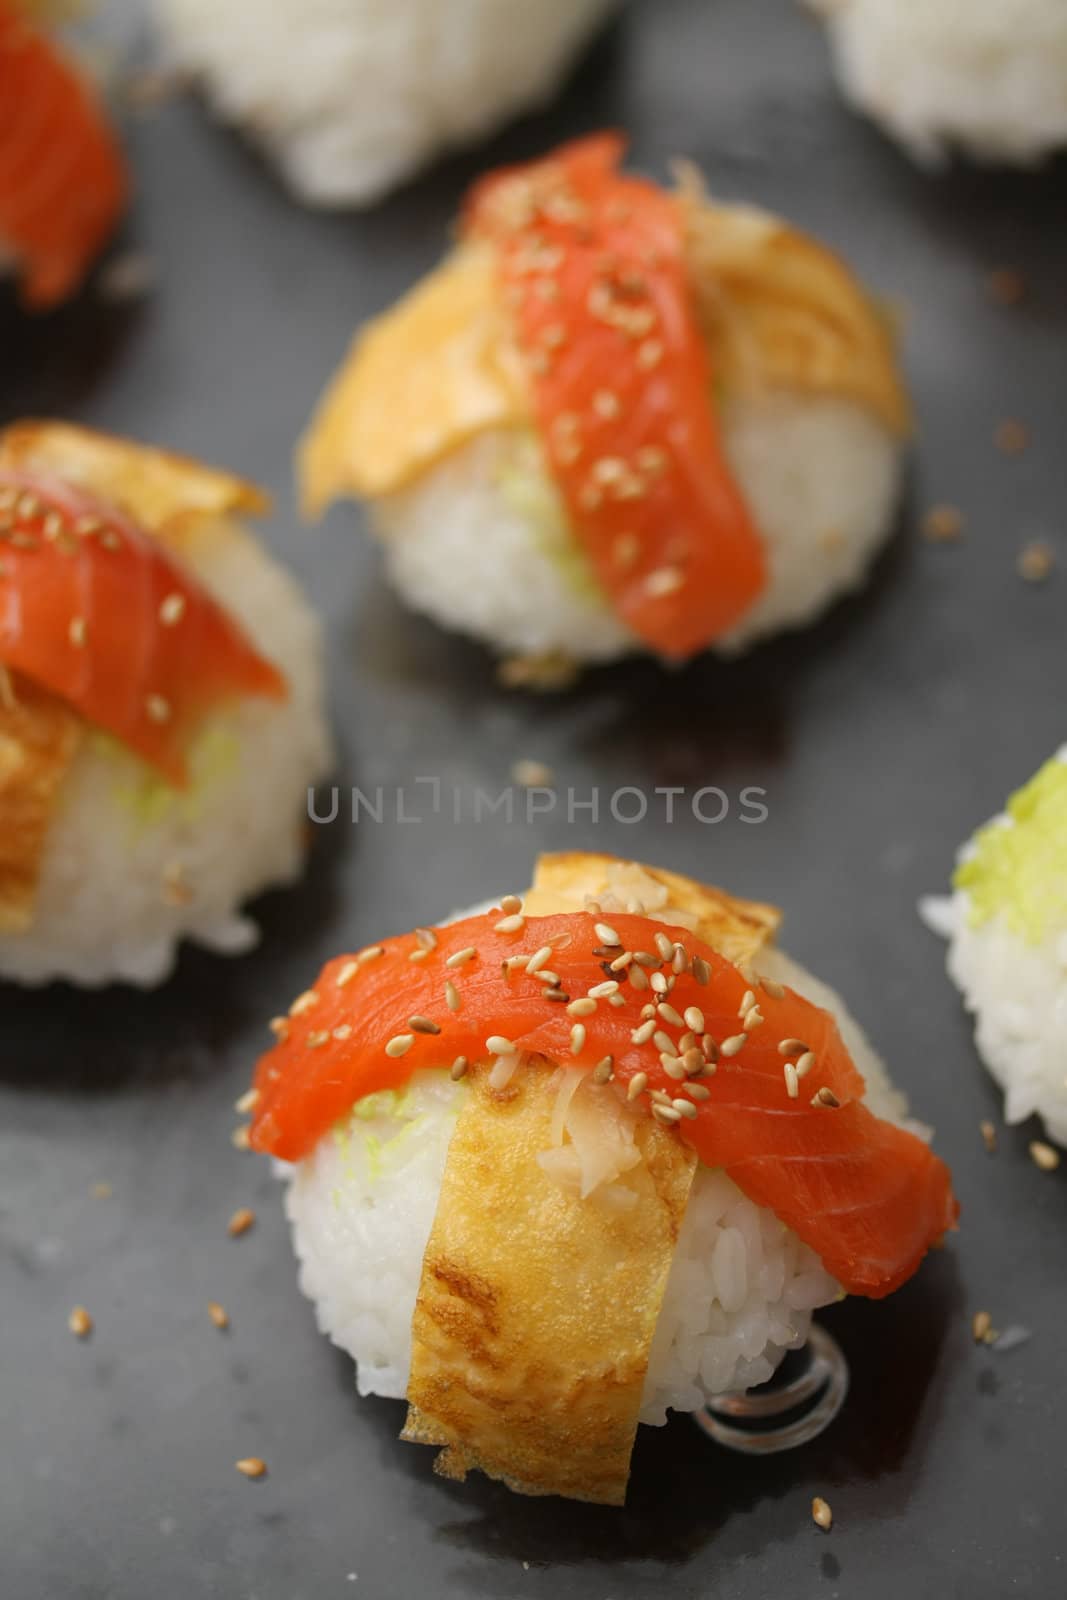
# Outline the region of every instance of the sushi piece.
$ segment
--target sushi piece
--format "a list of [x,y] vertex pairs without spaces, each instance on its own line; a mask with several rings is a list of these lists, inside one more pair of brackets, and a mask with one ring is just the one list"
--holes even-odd
[[40,7],[29,0],[0,0],[0,271],[9,266],[17,276],[21,300],[28,310],[47,310],[73,295],[115,228],[128,200],[128,178],[123,158],[96,93],[80,71],[33,20]]
[[291,578],[266,555],[239,518],[268,508],[262,493],[236,478],[161,451],[60,423],[22,423],[0,433],[0,976],[32,984],[63,977],[90,987],[118,979],[149,986],[169,975],[182,937],[232,955],[255,943],[256,925],[239,911],[240,903],[265,887],[295,879],[304,859],[308,787],[325,774],[332,752],[324,717],[319,625]]
[[842,263],[814,242],[762,211],[709,203],[691,172],[675,194],[619,171],[623,140],[602,134],[571,144],[532,166],[489,176],[469,197],[458,246],[426,281],[360,335],[322,400],[299,454],[303,506],[313,516],[340,494],[366,497],[395,587],[415,608],[537,669],[611,659],[640,648],[679,661],[711,646],[729,654],[774,631],[811,621],[838,595],[859,583],[889,529],[909,411],[886,325]]
[[249,1143],[286,1163],[287,1205],[302,1281],[323,1330],[356,1360],[359,1391],[408,1400],[403,1438],[440,1447],[436,1470],[457,1478],[476,1467],[521,1492],[622,1503],[637,1425],[768,1380],[786,1350],[804,1344],[813,1308],[851,1293],[881,1298],[903,1283],[958,1215],[948,1171],[911,1126],[878,1058],[838,998],[774,947],[779,913],[674,874],[594,854],[543,856],[529,894],[335,959],[272,1027],[277,1041],[256,1070]]
[[882,0],[804,0],[812,10],[824,17],[841,86],[850,102],[871,117],[921,164],[939,164],[954,150],[984,163],[1033,165],[1067,143],[1067,8],[1058,0]]
[[431,0],[277,0],[267,8],[248,0],[158,0],[158,15],[174,61],[197,78],[218,115],[246,130],[277,164],[290,190],[303,201],[325,207],[369,204],[416,173],[449,148],[470,143],[549,98],[576,57],[615,6],[616,0]]
[[1009,799],[1005,812],[984,825],[961,850],[950,897],[929,897],[920,908],[926,924],[949,940],[948,969],[975,1021],[978,1053],[1005,1095],[1005,1118],[1012,1125],[1038,1114],[1052,1139],[1067,1147],[1067,749],[1065,745],[1029,782]]

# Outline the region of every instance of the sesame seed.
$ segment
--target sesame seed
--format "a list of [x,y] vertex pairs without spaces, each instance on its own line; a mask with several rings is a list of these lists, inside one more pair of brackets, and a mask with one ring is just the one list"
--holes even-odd
[[678,1053],[675,1041],[664,1030],[658,1029],[652,1035],[653,1042],[660,1051],[676,1057]]
[[159,608],[159,617],[162,624],[166,627],[174,627],[180,622],[186,611],[186,599],[180,592],[173,592],[165,597]]
[[248,1479],[257,1480],[263,1478],[267,1472],[267,1467],[265,1461],[258,1457],[240,1458],[235,1463],[236,1470]]
[[329,1030],[323,1031],[314,1031],[309,1033],[306,1037],[306,1046],[310,1049],[320,1048],[326,1044],[330,1037]]
[[414,1042],[414,1035],[410,1033],[400,1033],[389,1039],[385,1046],[385,1054],[391,1058],[398,1058],[402,1056],[410,1049]]
[[597,1063],[592,1072],[593,1080],[598,1083],[608,1083],[614,1075],[614,1057],[609,1053]]
[[370,962],[380,957],[384,954],[384,947],[380,945],[376,945],[367,948],[360,952],[356,959],[360,965]]
[[448,1008],[454,1013],[460,1010],[461,1001],[459,992],[456,986],[451,980],[447,980],[445,984],[445,997]]
[[669,961],[673,958],[674,948],[673,942],[665,933],[657,932],[654,936],[654,941],[660,957],[664,962]]
[[645,580],[645,592],[651,598],[664,598],[677,592],[684,585],[684,577],[679,567],[665,566],[652,571]]
[[805,1051],[798,1059],[795,1065],[795,1069],[798,1080],[806,1076],[814,1066],[816,1060],[815,1053],[811,1051]]
[[779,1000],[784,999],[786,991],[783,985],[764,976],[760,981],[763,989],[774,999]]
[[682,945],[675,944],[672,959],[672,970],[677,975],[681,975],[688,970],[689,962],[688,954]]
[[157,694],[150,694],[145,698],[144,707],[149,720],[158,725],[166,724],[170,720],[172,712],[170,703],[164,696]]
[[812,1098],[811,1103],[815,1107],[839,1108],[840,1102],[832,1090],[825,1086],[818,1089]]
[[922,532],[925,538],[932,542],[950,542],[960,538],[963,526],[962,514],[957,507],[945,504],[933,505],[926,513],[922,522]]
[[973,1338],[976,1343],[982,1343],[986,1341],[992,1329],[992,1319],[990,1313],[986,1310],[979,1310],[974,1314],[971,1325]]
[[466,947],[447,958],[445,964],[448,968],[456,968],[476,957],[477,952],[475,947]]
[[1055,566],[1055,555],[1051,546],[1045,541],[1031,541],[1023,547],[1018,556],[1016,565],[1018,573],[1025,581],[1034,583],[1042,582],[1050,576]]
[[1036,1140],[1029,1143],[1029,1153],[1034,1164],[1043,1172],[1052,1172],[1059,1167],[1061,1158],[1059,1152],[1052,1146],[1044,1141]]
[[310,989],[302,992],[292,1003],[289,1009],[290,1016],[297,1016],[305,1014],[318,1005],[320,996],[316,990]]
[[680,1116],[690,1120],[696,1118],[698,1114],[697,1106],[689,1099],[680,1097],[673,1099],[672,1104],[674,1109],[679,1112]]
[[627,1099],[631,1102],[637,1099],[646,1088],[648,1083],[648,1075],[644,1072],[637,1072],[631,1079],[627,1091]]
[[662,1122],[675,1123],[681,1121],[681,1113],[671,1104],[662,1104],[657,1102],[652,1105],[652,1115]]
[[570,1038],[570,1047],[572,1055],[579,1055],[584,1048],[586,1040],[586,1029],[583,1023],[576,1023],[571,1027]]
[[76,616],[71,619],[68,631],[69,641],[73,647],[80,649],[85,647],[88,634],[86,618],[80,616]]
[[260,1097],[258,1088],[251,1087],[234,1102],[234,1110],[239,1114],[247,1114],[254,1110]]
[[594,926],[594,931],[601,944],[611,947],[621,946],[622,942],[618,934],[611,926],[598,921]]
[[686,1078],[687,1074],[686,1069],[681,1059],[677,1055],[667,1052],[660,1054],[660,1063],[666,1075],[673,1080],[680,1082]]
[[280,1017],[272,1018],[268,1025],[270,1030],[278,1038],[280,1042],[285,1042],[289,1035],[290,1027],[289,1022],[286,1018]]
[[648,975],[642,966],[638,965],[635,958],[634,964],[629,970],[630,985],[636,990],[642,992],[648,990],[650,982]]
[[507,915],[494,925],[494,931],[504,934],[519,933],[525,926],[525,917],[520,913],[512,913]]
[[607,389],[601,389],[595,392],[592,401],[593,411],[600,417],[606,420],[610,420],[618,417],[621,411],[621,403],[617,394]]
[[827,1532],[831,1529],[833,1517],[831,1508],[827,1501],[819,1496],[815,1496],[812,1501],[811,1511],[813,1520],[820,1529]]
[[710,1090],[702,1084],[694,1082],[690,1082],[687,1086],[687,1092],[693,1100],[705,1101],[710,1098]]
[[746,1032],[749,1032],[762,1025],[765,1019],[757,1006],[753,1006],[745,1015],[743,1019],[743,1025]]
[[78,1338],[85,1339],[92,1333],[94,1325],[92,1317],[84,1306],[78,1305],[71,1310],[68,1319],[68,1328]]
[[780,1055],[785,1056],[800,1055],[807,1052],[809,1047],[802,1041],[794,1038],[786,1038],[779,1041],[777,1048]]
[[358,963],[353,960],[347,962],[340,970],[335,981],[338,988],[346,987],[356,975],[358,971]]
[[996,1152],[997,1146],[997,1134],[994,1124],[988,1120],[982,1120],[979,1125],[981,1136],[987,1153],[992,1154]]
[[221,1304],[211,1301],[207,1306],[208,1316],[215,1327],[220,1330],[227,1330],[230,1324],[229,1316]]
[[738,1016],[742,1017],[756,1004],[756,996],[752,989],[748,989],[743,996],[738,1009]]
[[695,1048],[689,1048],[684,1051],[681,1058],[683,1066],[687,1076],[695,1076],[703,1073],[706,1064],[702,1052]]
[[351,1024],[345,1023],[339,1025],[332,1030],[332,1037],[335,1041],[344,1042],[351,1038],[354,1031]]
[[561,981],[558,973],[553,970],[546,968],[541,968],[535,975],[539,982],[550,985],[557,988]]
[[638,1045],[642,1045],[652,1039],[653,1035],[656,1031],[656,1024],[653,1018],[643,1023],[631,1033],[631,1042]]
[[647,339],[639,346],[636,357],[638,366],[643,370],[651,370],[662,360],[664,349],[662,342],[657,339]]
[[699,985],[705,986],[709,983],[711,974],[709,965],[702,957],[694,956],[691,968],[692,974]]
[[553,953],[551,945],[544,945],[527,961],[526,970],[529,974],[536,974],[544,967],[552,957]]
[[441,1030],[439,1025],[431,1019],[421,1015],[416,1015],[408,1018],[407,1027],[416,1033],[436,1035],[440,1034]]
[[684,1026],[683,1018],[672,1005],[667,1002],[660,1002],[657,1006],[657,1014],[670,1025],[680,1028]]
[[229,1220],[227,1230],[230,1236],[235,1238],[241,1236],[247,1232],[254,1226],[256,1219],[255,1213],[251,1208],[243,1207],[235,1211]]
[[501,901],[501,910],[506,914],[511,915],[521,912],[522,908],[522,901],[520,897],[513,894],[508,894],[503,897]]
[[468,1071],[469,1063],[467,1057],[463,1055],[458,1055],[454,1061],[450,1069],[450,1077],[452,1081],[457,1082],[461,1080]]
[[634,959],[633,952],[624,952],[609,963],[610,971],[619,972],[625,972],[633,963]]
[[573,1000],[567,1007],[568,1015],[578,1018],[592,1015],[597,1010],[597,1002],[595,998],[588,996]]
[[589,989],[588,996],[594,999],[608,998],[618,993],[620,986],[618,980],[607,980]]
[[737,1055],[747,1041],[747,1034],[743,1032],[729,1037],[721,1042],[719,1049],[720,1055],[730,1057]]
[[791,1099],[799,1098],[799,1079],[796,1067],[790,1063],[785,1063],[783,1069],[787,1094]]
[[624,995],[616,993],[608,996],[608,1003],[612,1008],[620,1009],[624,1007],[626,1003]]
[[505,1055],[514,1053],[516,1049],[515,1043],[501,1035],[491,1035],[485,1041],[487,1050],[493,1055]]
[[668,993],[670,987],[666,978],[662,972],[656,971],[651,974],[650,979],[650,986],[654,992],[662,995]]
[[433,929],[425,927],[417,927],[414,931],[414,935],[420,946],[431,951],[437,947],[437,935]]
[[409,952],[407,958],[410,963],[415,963],[420,964],[429,959],[432,952],[422,946],[418,946]]
[[559,988],[549,988],[544,991],[544,997],[549,1000],[564,1003],[570,1003],[570,995],[566,992]]
[[719,1055],[719,1044],[709,1032],[701,1038],[701,1048],[705,1058],[710,1062],[717,1062]]

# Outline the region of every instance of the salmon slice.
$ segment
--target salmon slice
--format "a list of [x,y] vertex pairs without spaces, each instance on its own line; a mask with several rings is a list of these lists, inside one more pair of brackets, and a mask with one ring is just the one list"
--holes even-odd
[[246,695],[285,698],[285,680],[189,570],[116,507],[49,474],[0,468],[0,663],[65,701],[89,722],[113,735],[179,788],[187,782],[185,749],[201,717],[220,702]]
[[11,0],[0,0],[0,249],[13,255],[20,274],[20,295],[26,307],[39,311],[55,305],[73,293],[115,226],[129,195],[125,164],[98,98],[79,72]]
[[[316,983],[274,1027],[279,1043],[258,1063],[257,1098],[250,1137],[253,1148],[297,1161],[365,1094],[403,1086],[414,1070],[523,1050],[606,1074],[658,1120],[671,1125],[707,1166],[724,1169],[750,1198],[772,1210],[811,1246],[848,1291],[879,1298],[912,1275],[927,1248],[955,1223],[958,1210],[948,1169],[917,1136],[876,1117],[862,1104],[865,1087],[831,1015],[792,990],[758,985],[697,935],[637,916],[611,914],[610,925],[583,912],[510,920],[498,911],[395,940],[329,963]],[[525,971],[525,960],[540,951],[553,981]],[[639,952],[641,960],[613,970],[612,961]]]

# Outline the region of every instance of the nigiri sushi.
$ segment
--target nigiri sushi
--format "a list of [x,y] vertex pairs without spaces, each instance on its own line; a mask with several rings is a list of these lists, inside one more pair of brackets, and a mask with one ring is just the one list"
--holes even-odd
[[838,76],[849,101],[872,118],[920,163],[936,164],[954,150],[984,162],[1033,165],[1067,143],[1067,9],[1061,0],[804,0],[825,19]]
[[0,0],[0,272],[7,265],[17,274],[21,299],[29,310],[46,310],[73,294],[114,229],[126,203],[129,188],[125,164],[99,98],[85,77],[33,20],[40,7],[27,0]]
[[1065,745],[1007,803],[1006,811],[985,824],[960,851],[951,898],[930,897],[922,902],[921,911],[929,926],[949,939],[948,970],[975,1018],[977,1051],[1005,1095],[1005,1118],[1012,1125],[1038,1114],[1052,1139],[1067,1147],[1067,749]]
[[297,876],[304,856],[308,787],[325,774],[332,753],[324,717],[319,625],[291,578],[261,548],[238,518],[267,508],[263,494],[235,477],[161,451],[60,423],[27,422],[0,433],[0,976],[34,984],[60,977],[93,986],[117,979],[148,986],[168,976],[182,937],[233,955],[255,943],[256,925],[238,909],[246,897]]
[[881,1298],[903,1283],[958,1216],[948,1170],[906,1121],[906,1105],[841,1000],[774,947],[779,913],[672,873],[589,853],[542,856],[529,894],[338,957],[272,1026],[276,1042],[255,1071],[250,1145],[281,1160],[302,1288],[314,1302],[320,1327],[356,1360],[358,1390],[408,1401],[403,1438],[440,1447],[436,1470],[456,1478],[476,1467],[518,1491],[621,1504],[637,1426],[769,1379],[786,1350],[804,1344],[813,1309],[849,1293]]
[[841,262],[822,247],[762,211],[709,203],[692,173],[677,194],[620,172],[621,138],[600,134],[567,146],[531,166],[489,176],[469,197],[459,245],[426,281],[359,336],[321,402],[299,453],[303,505],[312,516],[341,494],[367,498],[393,583],[412,606],[532,667],[607,660],[640,648],[677,661],[709,647],[732,653],[766,634],[809,621],[863,576],[889,528],[909,410],[886,324]]
[[472,142],[550,97],[575,58],[615,6],[616,0],[393,0],[274,0],[268,7],[247,0],[158,0],[157,11],[174,62],[196,76],[219,115],[245,129],[272,157],[295,196],[315,206],[369,205],[450,148]]

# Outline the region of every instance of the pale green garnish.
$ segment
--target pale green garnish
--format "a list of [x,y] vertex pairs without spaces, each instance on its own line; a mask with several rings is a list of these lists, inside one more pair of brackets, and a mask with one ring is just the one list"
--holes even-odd
[[534,542],[540,553],[556,567],[566,585],[579,599],[605,607],[608,603],[585,553],[572,533],[563,500],[549,474],[540,451],[532,441],[520,440],[506,461],[497,466],[495,483],[506,505],[526,522]]
[[116,803],[130,817],[139,833],[173,818],[191,822],[200,819],[205,791],[230,775],[238,759],[240,747],[239,739],[232,730],[218,721],[207,724],[194,739],[187,754],[189,782],[185,789],[177,789],[112,736],[98,731],[93,736],[93,748],[115,766],[115,781],[112,792]]
[[978,927],[999,913],[1010,930],[1027,942],[1035,945],[1067,923],[1067,759],[1057,755],[1045,764],[1029,783],[1009,798],[1006,818],[997,818],[976,833],[972,849],[954,874],[954,886],[968,894],[970,923]]

